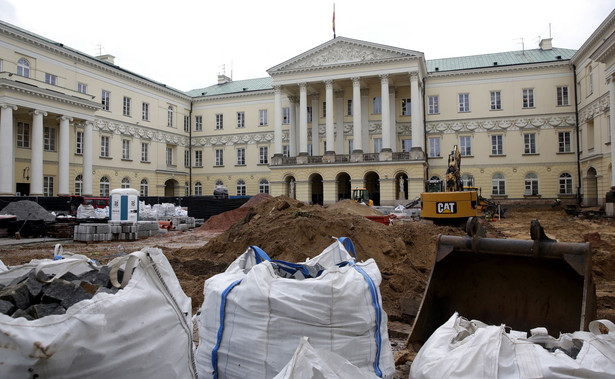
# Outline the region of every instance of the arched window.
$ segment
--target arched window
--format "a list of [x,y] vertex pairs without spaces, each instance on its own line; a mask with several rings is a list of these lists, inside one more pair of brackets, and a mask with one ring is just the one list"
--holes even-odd
[[185,196],[189,196],[190,194],[190,189],[189,182],[185,182]]
[[566,172],[563,172],[559,177],[559,194],[572,194],[573,192],[573,179],[572,175]]
[[266,179],[262,179],[259,183],[259,193],[269,193],[269,184],[267,180]]
[[82,191],[83,185],[83,178],[81,174],[79,175],[77,175],[74,180],[74,194],[77,195],[81,195],[83,190]]
[[493,175],[492,180],[492,195],[503,195],[506,193],[505,189],[506,181],[504,175],[500,173],[497,173]]
[[215,186],[223,186],[224,184],[222,180],[218,180],[215,182]]
[[130,179],[127,177],[126,177],[122,179],[121,184],[121,189],[130,188]]
[[25,58],[21,58],[18,60],[17,67],[17,74],[21,76],[28,77],[30,77],[30,63]]
[[110,188],[110,183],[109,179],[105,176],[103,176],[100,180],[100,197],[107,197],[109,196]]
[[145,197],[149,196],[149,189],[148,180],[144,178],[144,179],[141,180],[140,185],[140,195],[141,197]]
[[538,175],[534,173],[528,173],[525,177],[524,184],[525,182],[525,190],[524,194],[527,196],[535,196],[539,194],[539,186]]
[[474,187],[474,179],[472,175],[468,174],[463,174],[461,177],[462,182],[464,187]]
[[174,107],[170,106],[168,108],[168,126],[171,127],[173,126],[173,115],[174,113],[173,108]]
[[236,190],[236,195],[239,196],[246,196],[246,184],[244,180],[241,179],[237,181]]
[[196,182],[194,188],[194,195],[197,196],[202,196],[202,186],[201,182]]

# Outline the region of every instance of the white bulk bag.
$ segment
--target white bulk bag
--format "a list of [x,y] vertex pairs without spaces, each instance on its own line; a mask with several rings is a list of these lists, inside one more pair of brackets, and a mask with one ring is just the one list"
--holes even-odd
[[[139,252],[117,258],[108,265],[112,267],[111,279],[117,283],[117,271],[120,267],[126,269],[121,288],[116,294],[98,293],[90,299],[81,301],[68,308],[65,314],[46,316],[37,320],[16,319],[0,313],[0,376],[8,378],[143,378],[196,378],[196,371],[193,361],[193,351],[191,313],[191,299],[184,294],[170,264],[160,249],[145,249]],[[31,264],[15,267],[0,273],[0,283],[6,284],[34,268],[47,274],[55,273],[59,276],[67,272],[74,273],[88,271],[94,263],[83,256],[73,256],[64,259],[36,261]]]
[[[358,367],[382,377],[391,377],[394,372],[394,363],[387,330],[387,316],[383,309],[379,289],[381,275],[373,258],[357,264],[343,245],[352,246],[350,239],[339,239],[319,255],[300,264],[269,260],[266,254],[257,247],[251,247],[222,273],[207,280],[204,287],[204,303],[196,317],[200,340],[196,355],[198,377],[231,378],[271,378],[278,374],[292,357],[298,342],[303,336],[307,336],[314,347],[337,353]],[[322,270],[320,275],[301,280],[281,277],[275,269],[296,267],[297,272]]]
[[[411,366],[410,378],[602,378],[613,378],[615,374],[615,325],[607,320],[592,321],[589,327],[591,332],[578,332],[562,334],[557,339],[548,335],[545,328],[532,328],[532,336],[528,338],[525,332],[513,331],[507,332],[505,325],[496,326],[488,325],[476,320],[469,321],[455,313],[447,322],[437,329],[419,351]],[[599,328],[601,324],[609,329],[609,334],[600,334]]]

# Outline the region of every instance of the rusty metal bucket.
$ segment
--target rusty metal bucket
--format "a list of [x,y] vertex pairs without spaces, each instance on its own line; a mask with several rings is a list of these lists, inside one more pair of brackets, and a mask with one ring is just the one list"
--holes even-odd
[[591,249],[589,243],[562,243],[548,238],[537,220],[532,220],[530,229],[532,240],[484,238],[477,219],[471,218],[466,225],[467,237],[442,235],[438,236],[435,262],[419,310],[408,339],[408,343],[423,342],[456,311],[465,318],[479,320],[488,324],[497,325],[505,324],[515,330],[526,331],[539,326],[546,327],[551,335],[587,329],[589,322],[594,319],[596,310],[595,287],[592,279],[591,260]]

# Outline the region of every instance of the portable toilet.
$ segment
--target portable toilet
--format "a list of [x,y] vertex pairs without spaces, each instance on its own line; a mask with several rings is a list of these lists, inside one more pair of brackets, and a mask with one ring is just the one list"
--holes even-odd
[[139,215],[139,193],[136,189],[128,188],[123,188],[121,189],[112,189],[109,201],[109,212],[111,221],[128,221],[137,222]]

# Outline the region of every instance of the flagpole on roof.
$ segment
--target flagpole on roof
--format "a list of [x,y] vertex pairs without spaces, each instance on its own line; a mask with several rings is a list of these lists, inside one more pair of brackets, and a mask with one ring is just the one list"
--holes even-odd
[[333,36],[334,40],[336,38],[335,23],[335,3],[333,3],[333,17],[332,22]]

